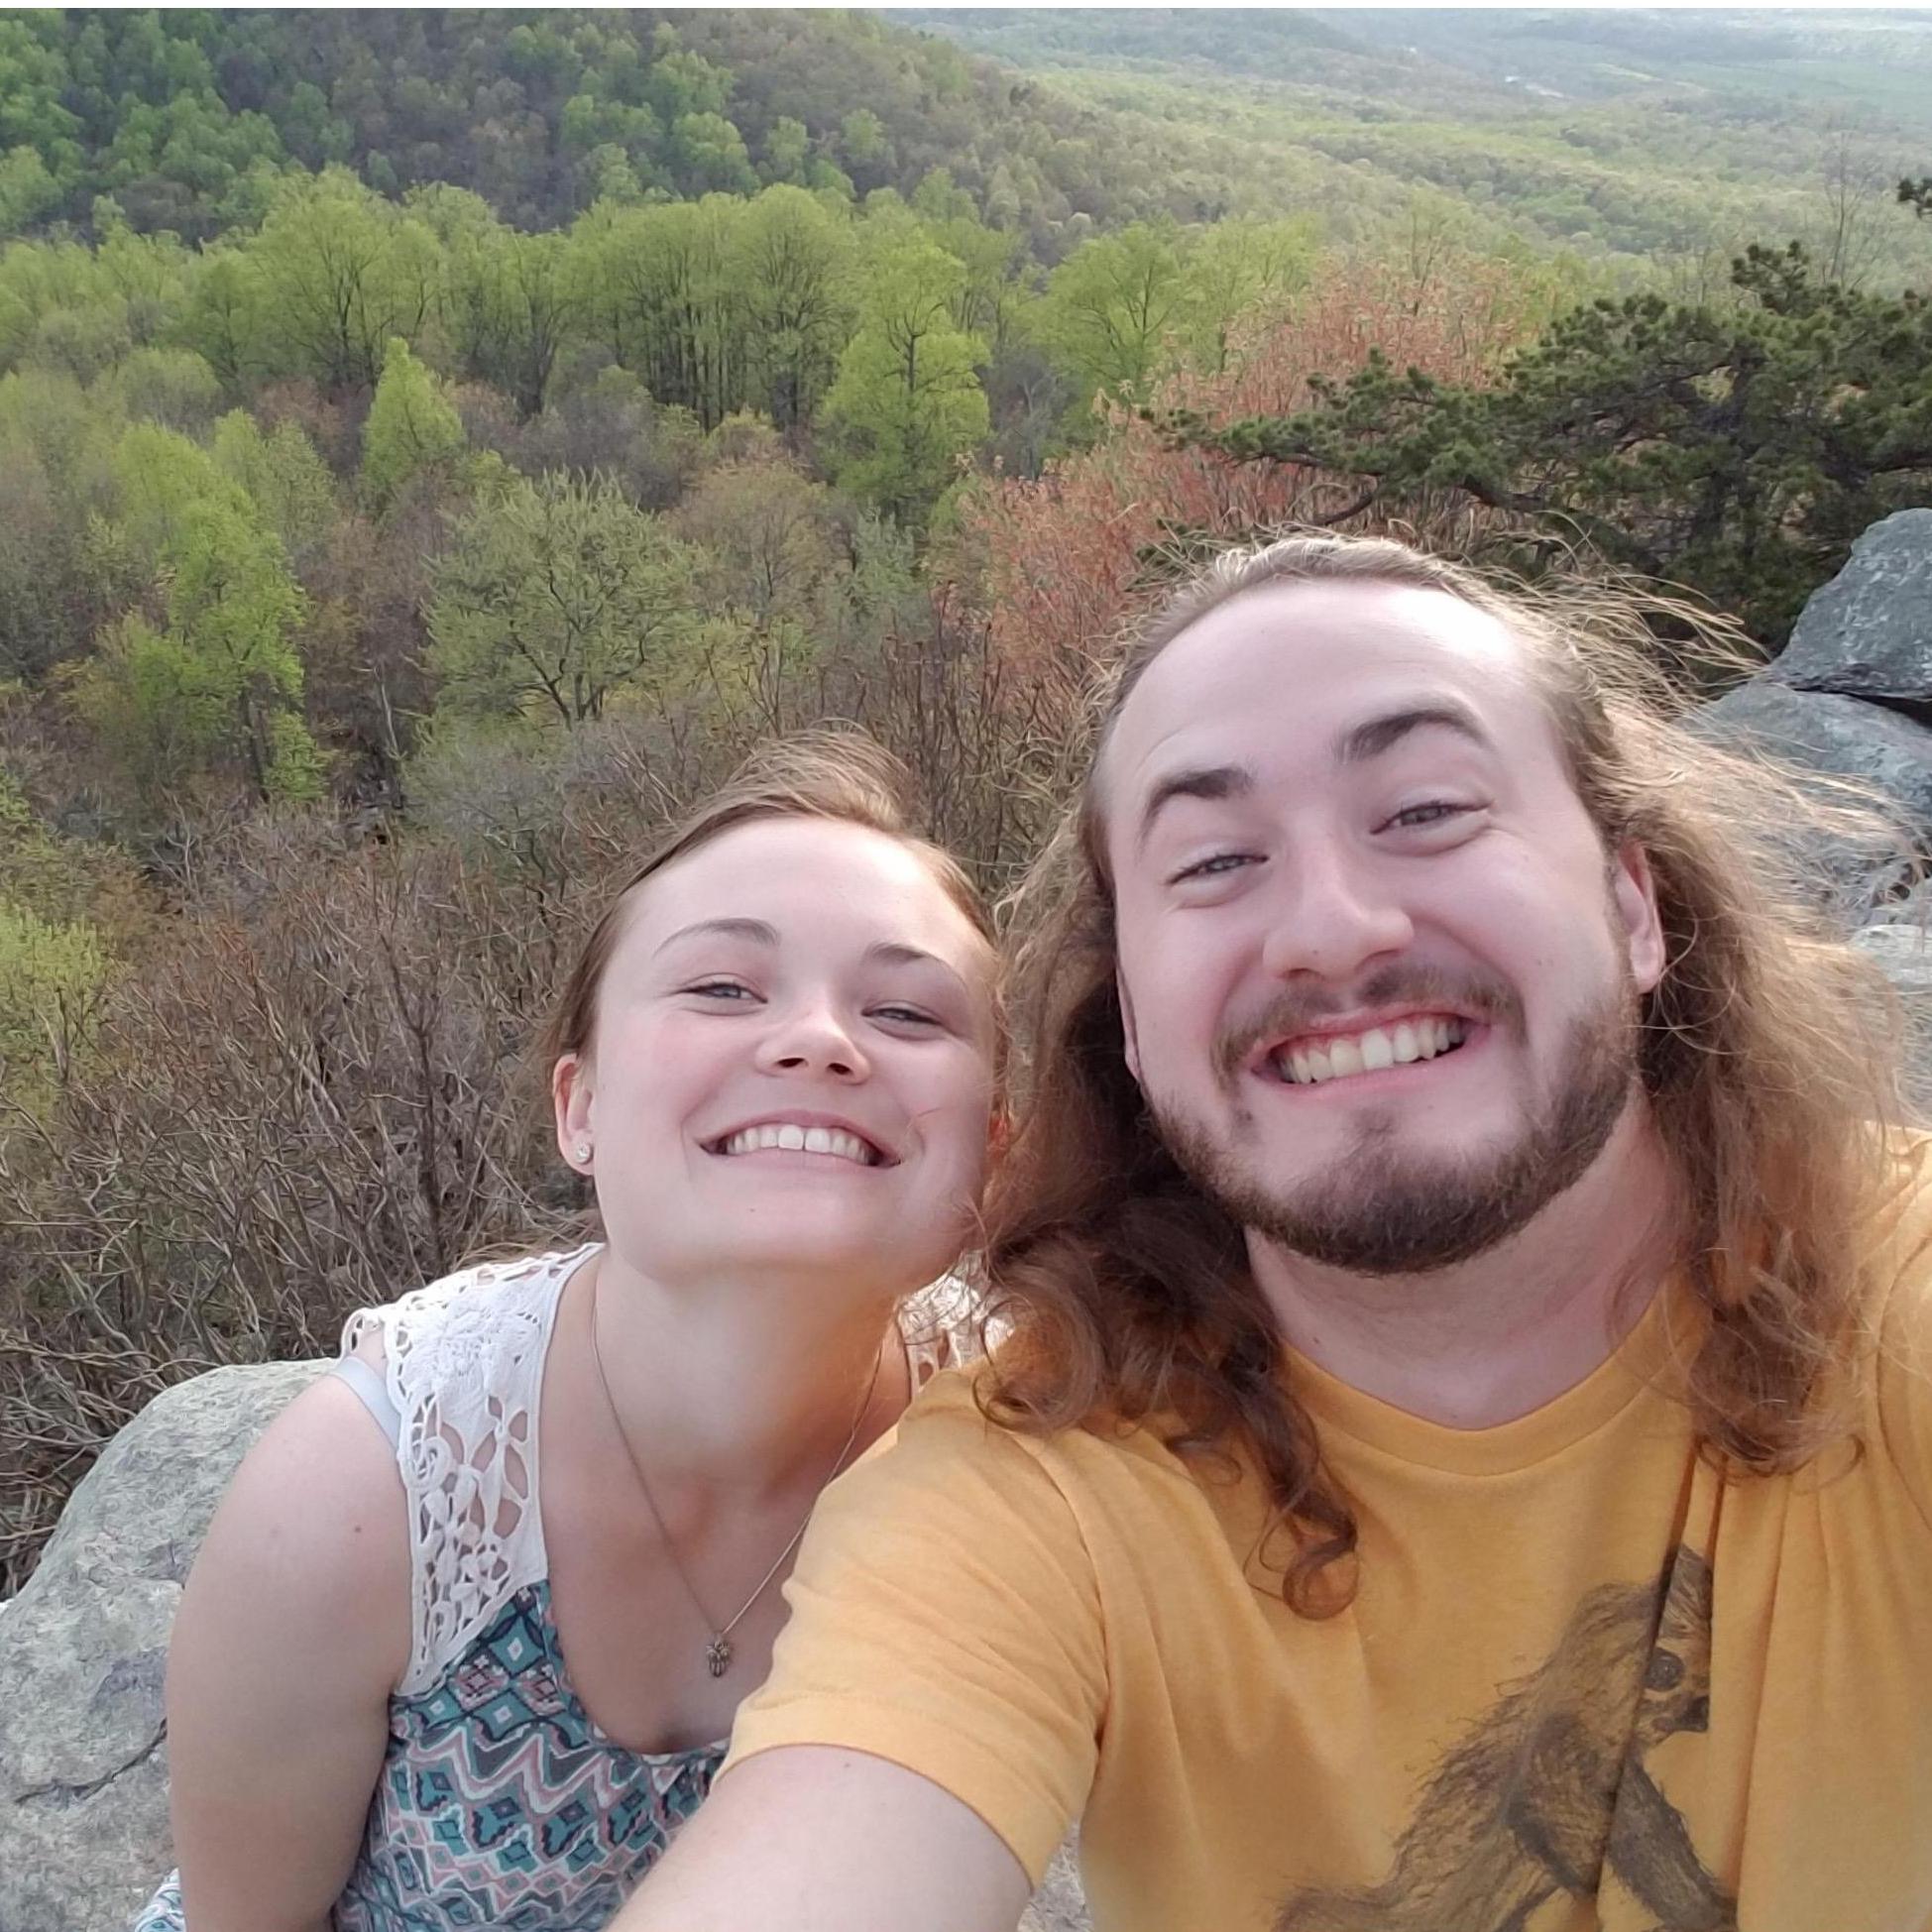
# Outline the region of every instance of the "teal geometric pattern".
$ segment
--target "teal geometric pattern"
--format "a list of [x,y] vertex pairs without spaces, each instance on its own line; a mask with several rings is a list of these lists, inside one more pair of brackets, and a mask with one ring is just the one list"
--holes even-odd
[[[563,1671],[547,1580],[519,1591],[429,1692],[391,1702],[389,1745],[357,1863],[332,1914],[333,1932],[601,1932],[707,1793],[724,1757],[723,1744],[668,1754],[634,1754],[603,1735],[573,1692]],[[135,1932],[183,1932],[177,1887],[170,1877],[136,1923]]]

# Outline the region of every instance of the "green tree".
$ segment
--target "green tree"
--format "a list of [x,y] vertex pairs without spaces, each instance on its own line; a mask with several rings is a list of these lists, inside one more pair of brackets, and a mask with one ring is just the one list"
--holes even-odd
[[55,924],[0,896],[0,1085],[11,1105],[42,1114],[92,1036],[99,1001],[109,976],[109,963],[97,932],[85,922]]
[[1421,493],[1449,491],[1500,513],[1507,546],[1525,534],[1582,536],[1616,563],[1696,589],[1773,645],[1783,639],[1809,592],[1839,569],[1855,536],[1889,511],[1924,502],[1932,485],[1932,305],[1919,296],[1877,297],[1822,282],[1800,247],[1777,252],[1754,247],[1733,266],[1738,301],[1720,306],[1669,302],[1655,294],[1599,300],[1561,316],[1487,389],[1463,388],[1393,368],[1378,354],[1348,382],[1315,382],[1316,405],[1284,418],[1252,418],[1217,429],[1186,414],[1172,419],[1173,433],[1242,460],[1305,464],[1355,480],[1349,511],[1401,515]]
[[780,453],[712,467],[678,507],[673,521],[702,559],[699,582],[703,605],[707,610],[734,609],[763,627],[784,617],[808,622],[839,563],[839,531],[827,486],[814,482]]
[[475,506],[455,526],[454,542],[438,563],[429,610],[430,665],[440,682],[438,714],[476,719],[547,718],[569,728],[599,717],[620,690],[648,690],[675,672],[677,652],[694,625],[694,557],[658,518],[635,509],[610,479],[550,473],[538,478],[515,478]]
[[391,205],[338,169],[311,179],[292,184],[280,196],[249,251],[278,366],[336,390],[374,385],[386,342],[395,335],[413,340],[429,314],[441,274],[440,249],[426,223]]
[[140,424],[124,435],[116,462],[127,529],[152,554],[165,625],[159,631],[140,614],[131,614],[111,629],[73,681],[77,704],[104,739],[144,805],[157,805],[197,773],[239,769],[259,799],[311,799],[322,791],[322,759],[300,717],[304,675],[293,642],[307,612],[306,598],[289,572],[282,546],[244,492],[208,454],[178,434]]
[[527,234],[495,224],[466,234],[452,246],[444,300],[451,346],[464,372],[510,393],[525,419],[541,411],[558,356],[576,321],[578,291],[566,271],[564,238],[554,233]]
[[327,544],[338,512],[331,476],[302,427],[290,418],[279,422],[266,435],[255,418],[239,408],[223,416],[216,425],[211,450],[217,466],[245,490],[264,525],[278,536],[286,554],[299,564]]
[[764,146],[764,172],[771,182],[805,185],[808,178],[809,131],[803,122],[791,116],[781,115],[775,119],[766,136]]
[[240,398],[267,358],[269,329],[254,262],[241,250],[224,248],[206,257],[195,280],[177,328],[178,338],[204,358],[231,398]]
[[671,126],[670,160],[678,182],[686,193],[699,194],[714,191],[748,194],[757,184],[746,146],[738,127],[719,112],[681,114]]
[[1061,356],[1088,397],[1096,391],[1112,398],[1132,402],[1147,401],[1156,379],[1173,365],[1176,340],[1190,323],[1192,293],[1183,250],[1176,231],[1138,222],[1114,234],[1095,237],[1082,243],[1051,276],[1037,316],[1041,337]]
[[568,248],[568,286],[585,332],[608,348],[619,363],[641,377],[655,400],[692,409],[707,431],[744,403],[752,353],[747,334],[738,243],[747,204],[730,195],[712,194],[698,201],[634,208],[596,206],[573,229]]
[[377,513],[387,510],[406,484],[426,470],[449,466],[467,446],[462,424],[436,378],[398,336],[389,341],[370,413],[364,426],[360,483],[364,499]]
[[11,148],[0,160],[0,236],[18,234],[55,208],[61,199],[62,188],[36,149],[24,145]]
[[745,320],[764,403],[774,423],[783,430],[810,421],[835,373],[839,352],[851,332],[852,246],[849,221],[829,211],[820,200],[796,186],[773,186],[758,194],[736,224],[735,278],[741,286]]
[[919,521],[957,476],[961,457],[986,435],[989,409],[976,371],[986,352],[983,340],[957,328],[953,307],[966,278],[963,266],[909,223],[867,237],[858,330],[847,347],[824,410],[840,484],[905,521]]
[[1271,221],[1231,218],[1197,231],[1185,252],[1190,297],[1186,324],[1191,361],[1202,371],[1217,374],[1228,368],[1235,332],[1242,323],[1279,319],[1290,297],[1307,284],[1318,251],[1318,233],[1311,219],[1301,217]]

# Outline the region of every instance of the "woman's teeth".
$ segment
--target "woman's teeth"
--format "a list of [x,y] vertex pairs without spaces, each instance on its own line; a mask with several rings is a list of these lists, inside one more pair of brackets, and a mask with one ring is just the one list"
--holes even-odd
[[1327,1037],[1320,1046],[1303,1044],[1276,1051],[1271,1060],[1279,1076],[1293,1083],[1311,1084],[1435,1057],[1463,1043],[1468,1031],[1467,1023],[1458,1019],[1435,1018],[1402,1022],[1392,1028],[1374,1028],[1355,1035]]
[[843,1130],[815,1126],[807,1127],[789,1123],[769,1123],[742,1129],[727,1137],[719,1151],[728,1156],[769,1150],[797,1151],[832,1156],[865,1166],[876,1165],[879,1158],[873,1149],[859,1137]]

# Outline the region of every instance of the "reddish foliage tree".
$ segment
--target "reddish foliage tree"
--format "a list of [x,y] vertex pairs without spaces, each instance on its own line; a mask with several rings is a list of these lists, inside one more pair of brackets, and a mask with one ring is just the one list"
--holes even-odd
[[[1070,705],[1105,645],[1178,548],[1243,536],[1291,521],[1375,525],[1350,516],[1351,487],[1315,471],[1270,464],[1238,464],[1208,450],[1173,447],[1157,424],[1167,410],[1184,407],[1213,421],[1292,411],[1311,401],[1310,377],[1345,378],[1379,349],[1392,363],[1459,384],[1480,384],[1541,318],[1515,290],[1509,264],[1459,262],[1421,277],[1392,265],[1337,266],[1308,290],[1290,316],[1247,331],[1222,375],[1184,374],[1170,382],[1143,418],[1116,411],[1096,446],[1051,464],[1037,481],[996,476],[973,486],[961,505],[959,535],[946,568],[986,610],[998,652],[1009,664],[1062,682]],[[1424,508],[1427,539],[1458,548],[1468,512],[1447,502]]]

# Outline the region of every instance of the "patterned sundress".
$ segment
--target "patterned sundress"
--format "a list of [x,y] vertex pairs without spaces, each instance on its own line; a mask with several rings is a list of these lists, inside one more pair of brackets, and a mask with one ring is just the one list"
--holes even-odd
[[[331,1915],[332,1932],[601,1932],[707,1793],[726,1753],[724,1741],[662,1755],[632,1752],[604,1734],[571,1687],[559,1648],[537,1494],[537,1407],[543,1364],[564,1284],[593,1247],[472,1268],[349,1319],[337,1368],[393,1432],[409,1511],[412,1613],[410,1661],[389,1704],[389,1742],[356,1864]],[[899,1318],[915,1385],[976,1349],[970,1293],[950,1278],[906,1304]],[[170,1875],[137,1920],[132,1932],[184,1932],[177,1875]],[[383,1383],[353,1351],[372,1333],[382,1339]]]

